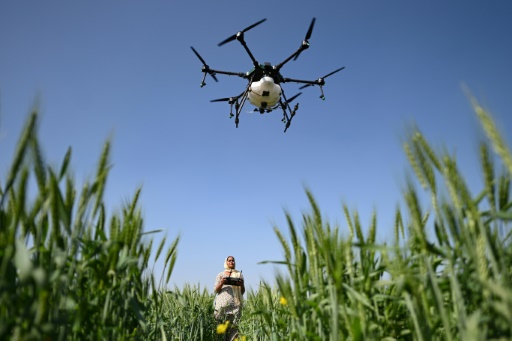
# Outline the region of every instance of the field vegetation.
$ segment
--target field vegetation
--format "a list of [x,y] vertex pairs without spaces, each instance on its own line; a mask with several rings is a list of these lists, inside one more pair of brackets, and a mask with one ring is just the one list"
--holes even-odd
[[[306,190],[311,210],[301,216],[299,224],[285,212],[289,226],[273,228],[283,250],[282,273],[277,274],[273,285],[265,283],[246,293],[244,312],[239,329],[244,340],[512,340],[512,256],[511,235],[512,205],[510,185],[512,170],[512,155],[488,112],[473,101],[473,106],[487,139],[480,144],[481,189],[467,184],[455,157],[445,149],[438,150],[429,143],[419,129],[412,129],[403,143],[411,168],[403,195],[404,207],[397,207],[391,236],[385,243],[377,243],[377,215],[368,226],[362,226],[358,212],[342,207],[346,220],[343,226],[333,225],[325,220],[311,192]],[[208,290],[192,285],[172,289],[168,287],[174,265],[178,260],[179,236],[171,241],[162,236],[163,231],[145,231],[139,203],[140,189],[136,189],[132,199],[117,212],[108,212],[103,198],[110,166],[110,141],[105,142],[93,181],[76,184],[71,171],[71,149],[64,155],[59,167],[50,166],[44,159],[37,133],[38,113],[35,109],[28,117],[12,161],[0,183],[0,340],[223,340],[223,326],[213,321],[213,296]],[[157,260],[165,264],[161,282],[156,283],[152,266]]]

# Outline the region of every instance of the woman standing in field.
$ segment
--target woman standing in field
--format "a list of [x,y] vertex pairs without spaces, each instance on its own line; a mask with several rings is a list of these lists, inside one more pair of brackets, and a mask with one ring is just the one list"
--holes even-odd
[[224,266],[224,270],[217,275],[214,287],[214,292],[218,295],[215,299],[215,307],[214,316],[218,323],[221,323],[227,326],[226,333],[226,340],[233,340],[238,336],[238,332],[236,326],[239,322],[241,317],[243,301],[243,295],[245,291],[244,281],[242,272],[235,269],[236,264],[234,256],[229,256],[225,259]]

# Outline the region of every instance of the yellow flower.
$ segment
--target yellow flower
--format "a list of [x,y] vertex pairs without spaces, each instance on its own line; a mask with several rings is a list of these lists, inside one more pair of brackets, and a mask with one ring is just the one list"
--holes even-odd
[[287,305],[287,301],[286,298],[282,297],[281,296],[279,303],[282,305]]
[[224,334],[226,331],[228,327],[229,323],[229,321],[227,321],[223,324],[219,324],[217,327],[217,334]]
[[239,338],[235,338],[235,340],[233,341],[246,341],[246,336],[241,336],[240,340]]

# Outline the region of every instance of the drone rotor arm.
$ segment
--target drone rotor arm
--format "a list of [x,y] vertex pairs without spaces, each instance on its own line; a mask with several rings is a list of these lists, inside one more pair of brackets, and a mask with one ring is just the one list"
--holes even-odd
[[314,81],[308,80],[304,80],[288,78],[284,78],[283,81],[284,82],[286,82],[301,83],[309,85],[307,86],[314,85],[318,84],[318,80],[312,80]]
[[295,61],[296,57],[305,49],[302,44],[295,52],[283,61],[281,63],[277,64],[275,68],[278,71],[287,63],[293,58]]
[[324,100],[325,98],[323,91],[323,86],[325,83],[325,82],[322,77],[318,79],[313,81],[306,80],[302,80],[286,78],[285,81],[289,82],[302,83],[306,84],[298,88],[301,89],[303,89],[310,86],[319,85],[321,93],[320,98]]
[[316,20],[317,19],[313,18],[311,23],[306,34],[305,38],[302,42],[299,48],[291,55],[283,61],[276,66],[276,70],[280,70],[283,66],[291,60],[293,59],[295,61],[299,56],[305,49],[309,48],[309,38],[311,37],[313,29]]
[[[249,56],[254,66],[258,68],[259,64],[245,42],[243,33],[240,33],[236,35],[235,38],[240,41],[240,42]],[[232,40],[231,38],[227,38]],[[219,46],[221,45],[220,43]],[[229,39],[228,41],[230,41]]]
[[319,78],[316,80],[312,81],[306,80],[302,80],[286,78],[285,77],[284,82],[304,83],[305,85],[302,86],[298,89],[303,89],[310,86],[318,85],[321,87],[326,84],[325,83],[325,78],[326,78],[344,69],[346,67],[341,67],[329,73],[324,76]]
[[247,78],[247,77],[246,73],[240,72],[233,72],[227,71],[215,70],[211,69],[209,70],[215,74],[219,74],[231,76],[237,76],[243,78]]
[[229,37],[223,41],[218,44],[218,46],[221,46],[229,42],[236,40],[238,40],[242,45],[251,59],[255,68],[259,65],[252,53],[248,47],[244,39],[244,33],[257,26],[267,20],[266,18],[265,18],[249,26],[235,34]]

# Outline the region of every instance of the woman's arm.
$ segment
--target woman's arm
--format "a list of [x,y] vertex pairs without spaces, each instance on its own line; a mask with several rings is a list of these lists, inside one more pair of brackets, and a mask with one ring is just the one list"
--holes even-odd
[[221,290],[226,280],[225,277],[221,277],[219,281],[218,279],[214,288],[214,292],[217,293],[219,293]]

